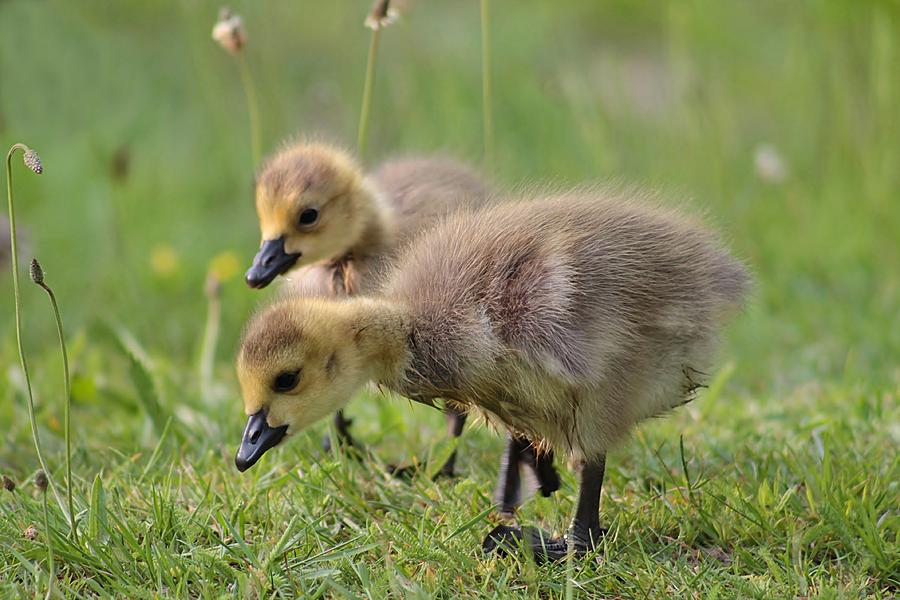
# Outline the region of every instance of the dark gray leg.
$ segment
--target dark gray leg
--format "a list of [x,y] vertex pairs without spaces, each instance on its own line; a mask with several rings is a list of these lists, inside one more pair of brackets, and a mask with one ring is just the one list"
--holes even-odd
[[539,485],[539,491],[543,497],[548,497],[560,487],[560,478],[554,466],[554,456],[552,450],[544,452],[538,452],[530,442],[525,449],[522,460],[533,469]]
[[529,442],[523,438],[509,435],[503,452],[495,497],[495,501],[500,507],[500,514],[510,516],[514,514],[521,501],[521,488],[520,465],[524,455],[531,446]]
[[574,520],[565,538],[552,538],[548,533],[533,527],[522,528],[500,525],[491,530],[481,546],[486,553],[496,552],[503,554],[514,550],[521,543],[530,549],[537,562],[562,560],[566,557],[570,548],[577,555],[581,555],[594,548],[606,531],[600,526],[599,509],[601,492],[605,471],[605,454],[597,459],[586,461],[582,469],[578,503]]
[[572,544],[576,552],[581,553],[593,549],[606,531],[600,526],[599,513],[601,491],[605,473],[605,455],[601,455],[598,459],[584,462],[581,474],[581,483],[575,517],[567,537]]
[[[447,406],[444,411],[447,422],[447,426],[448,434],[457,439],[462,433],[467,416],[465,412],[459,411],[451,407]],[[455,449],[437,474],[438,477],[455,477],[455,464],[457,456]]]
[[513,515],[521,502],[521,487],[520,464],[525,464],[534,471],[539,487],[539,492],[546,498],[560,488],[560,478],[553,465],[553,456],[552,451],[539,453],[527,438],[509,435],[507,439],[507,443],[501,460],[501,464],[495,496],[495,501],[500,507],[501,515]]
[[[349,447],[360,449],[361,447],[352,436],[349,431],[351,425],[353,420],[345,417],[342,411],[337,411],[334,416],[333,420],[338,440],[339,447],[345,448]],[[323,441],[323,447],[326,451],[330,451],[332,446],[330,436],[326,435]]]

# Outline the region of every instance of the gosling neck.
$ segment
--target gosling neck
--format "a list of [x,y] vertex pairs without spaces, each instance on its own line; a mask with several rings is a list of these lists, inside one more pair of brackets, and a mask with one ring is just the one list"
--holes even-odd
[[361,194],[367,200],[363,204],[363,225],[359,237],[349,250],[349,254],[357,258],[364,258],[369,256],[383,254],[393,243],[395,236],[395,231],[391,225],[392,219],[392,210],[380,191],[370,180],[366,179],[361,182]]
[[359,350],[363,363],[370,368],[369,379],[387,385],[400,380],[409,363],[408,339],[412,329],[412,317],[401,304],[382,299],[370,298],[356,298],[347,301],[351,306],[351,326],[355,342]]

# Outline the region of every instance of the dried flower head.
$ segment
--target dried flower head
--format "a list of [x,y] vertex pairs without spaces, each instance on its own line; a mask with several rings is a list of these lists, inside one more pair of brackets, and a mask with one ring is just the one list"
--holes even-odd
[[36,485],[40,491],[45,492],[47,489],[49,482],[48,478],[46,474],[43,470],[39,470],[35,476],[34,481]]
[[30,274],[32,279],[35,284],[41,285],[44,280],[44,273],[42,268],[40,264],[35,257],[33,258],[31,263],[30,270]]
[[11,478],[6,475],[2,475],[2,484],[3,488],[10,492],[12,492],[15,490],[16,486],[15,482]]
[[43,168],[41,160],[38,154],[32,148],[27,148],[24,152],[24,163],[30,170],[36,174],[40,174],[43,172]]
[[247,37],[242,18],[226,7],[222,7],[219,13],[218,20],[215,24],[212,31],[212,39],[219,43],[225,50],[232,54],[238,54],[247,42]]
[[399,17],[399,11],[390,6],[390,0],[375,0],[371,9],[364,22],[364,26],[373,30],[379,30],[395,22]]

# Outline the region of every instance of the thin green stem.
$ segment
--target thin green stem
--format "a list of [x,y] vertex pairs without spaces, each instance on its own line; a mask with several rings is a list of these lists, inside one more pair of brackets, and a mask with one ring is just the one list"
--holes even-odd
[[221,318],[221,301],[218,290],[208,292],[208,310],[201,349],[199,366],[201,387],[203,398],[209,403],[212,398],[212,376]]
[[21,332],[21,307],[15,214],[12,187],[12,174],[11,159],[16,150],[28,151],[28,147],[18,143],[12,146],[7,155],[6,163],[8,206],[10,229],[11,263],[13,277],[16,338],[20,365],[22,369],[25,381],[27,393],[27,407],[32,434],[37,456],[41,467],[47,475],[50,486],[56,500],[62,511],[66,512],[65,505],[60,497],[43,455],[35,414],[33,392]]
[[489,170],[493,168],[494,148],[494,143],[492,99],[491,54],[490,31],[490,13],[489,0],[481,0],[481,31],[482,53],[482,99],[483,121],[483,147],[485,168]]
[[249,65],[243,52],[237,52],[237,59],[240,75],[246,99],[249,118],[252,156],[255,168],[261,159],[261,136],[259,112],[256,90]]
[[54,568],[54,559],[49,521],[49,511],[46,492],[45,490],[41,492],[42,498],[45,532],[48,554],[48,584],[46,596],[47,600],[53,596]]
[[376,27],[373,30],[369,49],[363,93],[359,120],[358,133],[358,153],[361,160],[364,154],[367,140],[368,127],[372,96],[375,80],[376,64],[380,35],[380,29]]
[[71,403],[71,393],[69,363],[61,316],[55,295],[51,288],[45,283],[41,281],[38,285],[45,290],[49,297],[53,310],[56,323],[63,364],[65,401],[64,406],[64,431],[66,451],[66,462],[67,500],[69,511],[70,532],[76,543],[78,539],[73,498],[73,483],[71,457],[71,423],[70,419]]

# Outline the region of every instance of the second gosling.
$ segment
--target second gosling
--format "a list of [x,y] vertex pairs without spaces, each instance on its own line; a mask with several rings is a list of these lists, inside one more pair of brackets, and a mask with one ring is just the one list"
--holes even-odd
[[[467,165],[442,157],[414,156],[387,161],[367,176],[349,154],[327,144],[301,142],[288,145],[265,161],[257,176],[255,201],[262,237],[261,247],[246,275],[246,283],[253,288],[267,287],[280,274],[290,279],[283,288],[287,295],[333,297],[371,292],[380,286],[388,264],[408,242],[454,211],[473,210],[487,203],[490,192],[482,177]],[[503,511],[514,511],[519,499],[518,463],[523,462],[533,467],[543,496],[551,493],[560,486],[551,454],[537,455],[528,441],[510,438],[505,451],[498,490]],[[445,406],[449,435],[460,437],[466,418],[465,412]],[[340,442],[356,445],[349,431],[350,421],[338,410],[333,419]],[[235,460],[246,469],[262,455],[261,444],[252,453],[239,455]],[[456,452],[452,453],[438,474],[452,477],[455,471]],[[262,415],[250,415],[246,431],[251,432]]]
[[522,539],[538,559],[562,559],[570,546],[580,554],[594,547],[603,533],[598,512],[607,453],[640,421],[666,412],[690,399],[705,372],[710,372],[714,347],[723,322],[741,306],[749,282],[745,268],[708,229],[675,212],[654,207],[632,196],[582,192],[529,202],[512,203],[452,217],[411,245],[400,257],[380,297],[339,300],[297,299],[279,302],[253,318],[245,332],[236,364],[247,415],[264,411],[267,426],[291,435],[344,405],[359,387],[371,380],[423,403],[442,397],[482,413],[491,423],[565,452],[582,464],[578,505],[566,539],[551,538],[535,530],[501,526],[489,534],[484,549],[507,548]]

